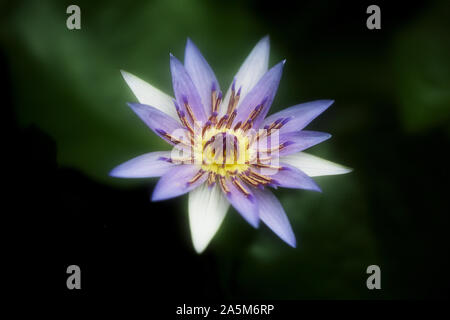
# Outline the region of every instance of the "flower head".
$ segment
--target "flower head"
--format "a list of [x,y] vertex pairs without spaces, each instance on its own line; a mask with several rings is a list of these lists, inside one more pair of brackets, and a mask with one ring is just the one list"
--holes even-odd
[[261,220],[289,245],[296,247],[295,236],[283,208],[269,188],[285,187],[321,191],[311,176],[348,173],[350,169],[302,152],[304,150],[329,138],[327,133],[303,130],[305,126],[332,104],[332,100],[320,100],[297,105],[266,117],[277,90],[285,60],[268,70],[269,40],[267,36],[258,42],[237,73],[228,91],[224,96],[213,71],[196,46],[188,38],[185,54],[184,65],[170,54],[170,67],[173,81],[174,99],[129,73],[122,71],[122,75],[140,103],[129,103],[130,107],[154,132],[172,146],[172,150],[145,154],[124,163],[112,170],[111,176],[129,178],[160,177],[152,196],[153,201],[163,200],[189,193],[189,220],[194,247],[199,254],[205,249],[221,225],[230,204],[255,228]]

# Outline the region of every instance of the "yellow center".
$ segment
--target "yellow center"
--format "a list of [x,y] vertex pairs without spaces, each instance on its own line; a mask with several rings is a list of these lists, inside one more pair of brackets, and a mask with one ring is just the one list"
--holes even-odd
[[223,176],[230,174],[238,174],[247,170],[250,162],[249,140],[247,135],[246,135],[240,130],[235,131],[227,128],[217,129],[216,127],[208,128],[203,135],[197,138],[194,149],[196,160],[200,160],[202,164],[202,170]]

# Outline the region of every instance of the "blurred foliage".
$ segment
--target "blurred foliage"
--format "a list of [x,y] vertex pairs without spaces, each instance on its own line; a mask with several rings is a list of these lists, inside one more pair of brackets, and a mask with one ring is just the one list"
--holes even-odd
[[450,119],[450,38],[450,25],[449,12],[443,0],[440,4],[424,11],[417,19],[403,28],[396,37],[394,45],[394,57],[393,62],[395,71],[397,90],[397,96],[404,126],[407,130],[415,132],[425,130],[441,124],[446,124],[449,130],[448,123]]
[[[412,250],[401,250],[418,240],[414,237],[421,223],[410,225],[407,214],[412,207],[401,195],[413,166],[410,161],[412,147],[410,133],[422,134],[423,147],[431,139],[427,134],[447,126],[449,115],[449,23],[446,2],[436,2],[416,11],[404,13],[404,19],[383,11],[382,31],[368,31],[365,27],[365,6],[342,7],[338,2],[308,2],[274,7],[272,2],[208,1],[77,1],[82,13],[81,31],[70,31],[65,26],[67,1],[29,1],[6,4],[0,39],[10,62],[13,84],[15,109],[21,126],[36,125],[56,141],[59,166],[76,168],[96,180],[110,184],[132,184],[137,182],[109,178],[107,173],[116,165],[139,154],[168,148],[127,107],[126,102],[136,100],[119,73],[120,68],[129,71],[172,95],[169,67],[169,51],[182,60],[186,38],[191,37],[211,64],[224,90],[255,43],[267,33],[271,36],[271,65],[285,57],[288,61],[273,109],[277,110],[304,101],[325,98],[336,99],[336,104],[308,128],[331,132],[334,139],[312,149],[312,153],[355,168],[354,173],[344,176],[316,178],[324,192],[320,194],[294,190],[277,191],[298,237],[298,249],[290,249],[265,228],[254,231],[235,213],[229,215],[211,245],[224,293],[228,297],[259,298],[367,298],[380,297],[365,288],[365,268],[371,264],[382,264],[391,283],[383,292],[383,298],[411,295],[403,284],[415,278],[413,274],[396,283],[393,279],[402,272],[396,252],[403,251],[403,263],[413,256]],[[420,195],[438,203],[432,192]]]
[[[251,37],[250,30],[238,38],[217,38],[216,34],[236,34],[250,19],[242,11],[234,12],[225,5],[217,15],[217,7],[190,1],[122,2],[98,2],[80,1],[82,25],[81,31],[70,31],[65,26],[67,16],[65,12],[68,2],[28,1],[18,5],[11,14],[7,27],[9,31],[3,34],[3,40],[10,49],[19,119],[24,126],[36,123],[56,140],[58,147],[58,161],[61,165],[79,168],[94,178],[113,183],[119,180],[109,178],[107,174],[112,167],[136,155],[153,150],[168,148],[165,144],[148,130],[126,105],[127,101],[136,100],[118,71],[124,69],[137,75],[172,95],[169,67],[169,50],[183,60],[185,39],[190,35],[203,50],[213,66],[220,65],[219,74],[227,77],[222,86],[226,89],[233,74],[259,37]],[[232,24],[228,22],[231,13],[235,18]],[[232,55],[237,59],[225,59]],[[220,70],[229,70],[226,74]]]

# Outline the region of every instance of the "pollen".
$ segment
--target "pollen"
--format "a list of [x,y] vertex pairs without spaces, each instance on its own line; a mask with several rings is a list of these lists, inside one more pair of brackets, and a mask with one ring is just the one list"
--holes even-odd
[[[209,173],[208,178],[208,183],[211,187],[219,178],[219,182],[223,182],[224,178],[239,176],[248,170],[251,156],[249,149],[250,140],[247,133],[238,125],[233,126],[233,122],[237,114],[236,107],[239,101],[241,90],[235,91],[235,83],[233,83],[231,94],[226,114],[218,118],[218,114],[219,106],[222,100],[222,93],[218,92],[214,84],[211,89],[211,116],[201,130],[201,135],[196,135],[194,151],[196,161],[201,161],[202,170]],[[221,183],[222,188],[226,187],[224,183]]]
[[240,132],[225,128],[219,129],[213,127],[208,129],[207,129],[203,137],[200,137],[201,141],[196,144],[195,155],[197,160],[200,156],[203,170],[215,174],[223,176],[231,176],[245,172],[248,168],[248,164],[250,159],[249,144],[249,138]]

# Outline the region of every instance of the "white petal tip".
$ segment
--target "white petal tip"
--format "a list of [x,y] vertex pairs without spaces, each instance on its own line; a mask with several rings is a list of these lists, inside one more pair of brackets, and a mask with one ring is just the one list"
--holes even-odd
[[204,245],[193,243],[194,249],[197,254],[202,254],[205,250],[207,247],[207,245]]
[[286,241],[286,242],[290,247],[294,248],[298,247],[297,246],[295,238],[293,239],[289,240],[291,241]]
[[270,40],[270,39],[269,35],[264,35],[266,36],[262,37],[258,43],[259,44],[263,44],[269,46]]
[[124,70],[120,69],[120,72],[125,81],[128,83],[129,80],[131,80],[132,76],[133,75],[128,72]]
[[220,187],[216,185],[210,188],[205,182],[203,185],[189,192],[189,220],[192,244],[196,252],[200,254],[205,250],[219,229],[223,221],[229,206],[228,202],[224,196]]
[[301,170],[311,177],[333,175],[345,174],[353,171],[354,169],[314,156],[307,153],[301,152],[296,154],[290,155],[286,157],[283,157],[283,161]]
[[353,170],[353,168],[345,167],[343,165],[342,170],[340,173],[340,174],[344,174],[351,173]]
[[340,175],[350,173],[355,169],[338,164],[335,164],[334,170],[335,171],[329,174],[332,175]]

